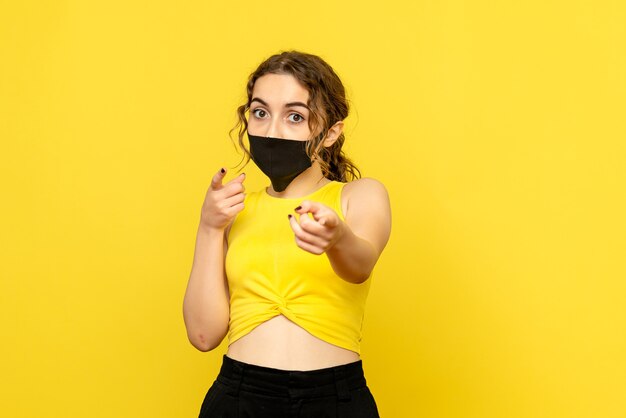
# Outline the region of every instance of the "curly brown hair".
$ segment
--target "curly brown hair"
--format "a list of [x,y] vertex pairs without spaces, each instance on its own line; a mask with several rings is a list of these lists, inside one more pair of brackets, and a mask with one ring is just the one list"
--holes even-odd
[[324,176],[329,179],[344,182],[360,178],[361,173],[354,163],[348,159],[342,149],[345,139],[343,131],[330,147],[323,147],[323,140],[329,128],[339,121],[343,120],[348,116],[349,108],[345,93],[345,89],[340,79],[330,65],[318,56],[293,50],[273,55],[259,65],[257,69],[249,75],[247,86],[247,102],[237,108],[238,121],[229,133],[231,140],[233,131],[238,130],[238,144],[244,152],[245,166],[251,159],[250,153],[243,140],[248,127],[246,115],[251,103],[253,88],[257,79],[266,74],[288,74],[294,76],[309,92],[308,104],[310,112],[310,117],[308,123],[311,133],[320,132],[316,137],[312,137],[307,146],[307,153],[311,158],[317,155]]

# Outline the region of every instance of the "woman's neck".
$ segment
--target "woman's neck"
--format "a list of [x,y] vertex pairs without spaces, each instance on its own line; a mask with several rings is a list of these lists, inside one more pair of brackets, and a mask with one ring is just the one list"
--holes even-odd
[[282,198],[295,198],[307,195],[318,189],[329,182],[331,182],[323,176],[320,165],[317,161],[314,161],[311,166],[299,175],[288,185],[286,189],[281,192],[276,192],[271,185],[267,189],[267,193],[272,196]]

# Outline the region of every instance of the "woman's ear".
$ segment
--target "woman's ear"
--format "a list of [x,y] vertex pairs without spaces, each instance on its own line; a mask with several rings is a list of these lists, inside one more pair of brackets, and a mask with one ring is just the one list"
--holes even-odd
[[344,125],[344,121],[337,121],[334,125],[330,127],[326,136],[323,143],[324,147],[329,147],[333,145],[339,137],[343,131]]

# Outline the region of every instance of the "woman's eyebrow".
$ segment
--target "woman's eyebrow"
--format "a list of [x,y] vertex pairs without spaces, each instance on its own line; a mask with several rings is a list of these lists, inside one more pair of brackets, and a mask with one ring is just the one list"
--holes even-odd
[[[300,106],[309,109],[309,108],[305,103],[301,102],[290,102],[285,104],[285,107],[291,107]],[[258,102],[265,106],[269,106],[265,101],[257,97],[253,97],[255,98],[252,98],[250,103],[257,101]]]
[[305,103],[301,102],[288,102],[290,103],[286,103],[285,107],[292,107],[299,106],[303,107],[307,109],[309,109],[309,108]]
[[255,97],[251,99],[250,103],[257,101],[258,102],[265,106],[269,106],[268,105],[266,102],[259,98]]

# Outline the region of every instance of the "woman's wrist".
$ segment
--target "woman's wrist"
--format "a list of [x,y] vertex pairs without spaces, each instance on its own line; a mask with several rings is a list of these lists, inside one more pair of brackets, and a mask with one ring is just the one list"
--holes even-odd
[[223,237],[226,227],[222,228],[217,228],[206,223],[201,221],[199,224],[198,229],[198,234],[202,234],[202,235],[210,238],[211,237]]
[[373,246],[367,241],[357,236],[345,222],[341,222],[342,226],[342,230],[341,235],[334,245],[326,251],[326,253],[333,268],[337,274],[345,280],[354,283],[360,283],[368,278],[375,262],[376,255]]

